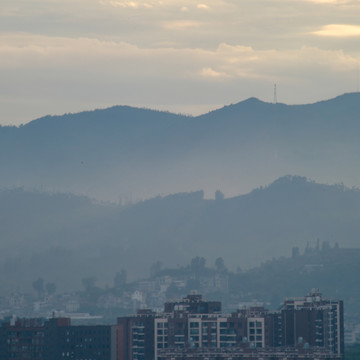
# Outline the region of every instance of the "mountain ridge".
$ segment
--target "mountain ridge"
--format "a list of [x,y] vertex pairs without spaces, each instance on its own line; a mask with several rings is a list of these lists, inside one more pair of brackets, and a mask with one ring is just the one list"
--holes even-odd
[[360,170],[357,165],[359,160],[360,148],[358,137],[360,130],[360,94],[345,94],[334,99],[307,105],[290,105],[266,103],[253,98],[195,117],[186,116],[160,111],[119,106],[101,110],[41,118],[18,128],[0,127],[0,184],[7,186],[24,186],[28,188],[42,188],[63,192],[69,192],[114,201],[133,197],[137,200],[156,196],[164,193],[189,192],[202,187],[207,195],[221,187],[224,192],[231,196],[238,193],[239,183],[242,188],[240,192],[247,193],[253,188],[268,183],[286,173],[300,173],[319,182],[332,183],[343,181],[350,186],[360,186]]
[[225,105],[217,109],[195,116],[181,113],[175,113],[165,110],[158,110],[153,108],[141,107],[126,105],[114,105],[104,108],[98,108],[91,110],[85,110],[71,113],[55,114],[52,115],[48,114],[25,123],[18,126],[10,125],[0,125],[0,128],[17,128],[29,125],[34,122],[53,120],[57,118],[76,115],[87,115],[100,112],[111,112],[115,110],[128,110],[132,109],[147,112],[147,111],[162,114],[170,114],[176,116],[187,118],[198,118],[226,109],[250,104],[251,105],[268,105],[274,107],[293,107],[316,106],[326,104],[330,102],[346,105],[349,104],[348,100],[351,99],[352,101],[360,99],[360,92],[351,92],[349,93],[345,93],[332,98],[321,100],[315,102],[300,104],[289,104],[278,102],[275,103],[271,102],[267,102],[255,97],[250,97],[244,100],[231,104]]

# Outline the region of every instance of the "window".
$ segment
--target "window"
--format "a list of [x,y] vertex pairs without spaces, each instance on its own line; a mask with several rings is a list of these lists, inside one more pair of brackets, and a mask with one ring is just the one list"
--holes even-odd
[[190,328],[199,328],[199,323],[197,322],[190,322]]

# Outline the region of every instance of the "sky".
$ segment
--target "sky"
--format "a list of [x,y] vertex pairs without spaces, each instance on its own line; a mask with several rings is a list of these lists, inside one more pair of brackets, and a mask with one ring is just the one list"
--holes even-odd
[[310,103],[331,98],[341,94],[359,90],[360,39],[360,0],[147,0],[143,1],[101,0],[0,0],[0,125],[19,125],[48,114],[54,115],[119,105],[129,105],[195,115],[252,97],[269,102],[273,102],[275,83],[277,101],[289,104]]

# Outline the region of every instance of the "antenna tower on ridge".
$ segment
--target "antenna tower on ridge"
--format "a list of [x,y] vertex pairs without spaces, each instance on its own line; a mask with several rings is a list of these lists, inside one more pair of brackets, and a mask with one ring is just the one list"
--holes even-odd
[[275,105],[277,102],[277,86],[278,85],[274,84],[274,100],[273,101]]

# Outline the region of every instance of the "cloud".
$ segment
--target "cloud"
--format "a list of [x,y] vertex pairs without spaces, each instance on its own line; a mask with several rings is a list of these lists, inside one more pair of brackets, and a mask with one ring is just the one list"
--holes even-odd
[[104,1],[99,2],[104,5],[108,4],[114,7],[129,8],[133,9],[146,8],[152,8],[154,7],[154,3],[148,2],[142,2],[128,1],[124,1],[110,0],[108,3]]
[[[304,47],[293,50],[257,50],[249,46],[221,44],[214,50],[207,50],[196,48],[177,48],[169,47],[149,48],[141,47],[125,42],[106,41],[93,38],[77,38],[51,37],[29,34],[18,33],[14,34],[0,34],[0,69],[19,69],[42,68],[55,69],[59,68],[83,71],[87,68],[96,71],[109,72],[114,71],[118,74],[123,74],[129,77],[150,74],[165,76],[191,78],[201,77],[234,79],[243,77],[268,79],[272,77],[296,77],[297,70],[306,68],[311,76],[312,71],[320,65],[332,71],[347,70],[355,66],[358,60],[340,50],[324,50],[314,47]],[[181,23],[176,29],[190,26],[199,26],[196,24]]]
[[214,70],[210,67],[205,67],[207,68],[203,68],[200,73],[201,75],[202,76],[206,78],[216,78],[229,77],[224,73],[222,73]]
[[22,118],[19,114],[23,110],[23,119],[34,115],[39,116],[45,112],[65,112],[85,109],[94,106],[107,106],[118,103],[155,106],[161,104],[194,104],[201,101],[225,103],[239,97],[240,92],[244,97],[254,95],[259,97],[268,87],[271,94],[273,83],[279,84],[279,96],[285,102],[284,87],[288,101],[310,100],[313,95],[323,98],[331,88],[335,96],[341,88],[348,91],[347,84],[353,82],[355,71],[360,58],[353,57],[340,50],[325,50],[315,47],[303,47],[296,49],[257,49],[253,47],[223,43],[216,48],[208,50],[197,48],[177,48],[164,44],[156,48],[144,47],[121,41],[110,41],[86,37],[73,38],[37,35],[21,33],[0,33],[0,72],[2,77],[1,88],[4,94],[1,101],[0,115],[8,110],[8,122],[12,117]]
[[323,26],[321,30],[316,31],[312,32],[314,34],[319,36],[334,37],[349,37],[360,36],[360,26],[358,25],[335,24],[328,24],[330,25]]
[[[138,1],[114,0],[99,0],[99,3],[103,5],[108,5],[116,7],[120,7],[127,8],[125,7],[134,8],[139,8],[145,6],[155,7],[162,8],[179,8],[187,10],[194,5],[192,0],[179,0],[167,1],[149,0],[145,3]],[[208,4],[200,3],[195,6],[199,9],[209,10],[211,8]],[[211,0],[210,2],[217,6],[225,6],[226,2],[221,1],[217,0]]]
[[355,1],[351,0],[305,0],[305,1],[318,4],[335,4],[335,5],[351,3]]
[[208,5],[201,3],[202,4],[198,4],[197,7],[199,9],[210,10],[210,7]]
[[168,30],[183,30],[191,28],[197,28],[201,26],[201,23],[196,21],[188,20],[176,20],[172,21],[166,21],[162,23],[162,27]]
[[136,2],[132,1],[110,1],[109,4],[115,7],[132,8],[136,9],[139,8],[140,4]]

